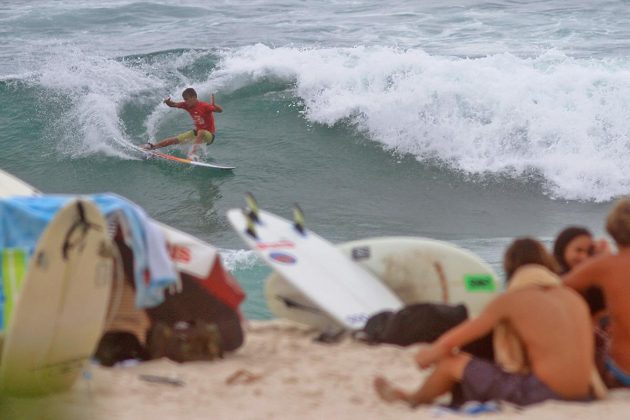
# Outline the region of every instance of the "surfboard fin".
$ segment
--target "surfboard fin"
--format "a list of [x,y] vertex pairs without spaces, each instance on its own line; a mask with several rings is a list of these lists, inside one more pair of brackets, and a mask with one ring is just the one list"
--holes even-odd
[[294,225],[295,229],[299,231],[300,233],[304,235],[305,233],[305,229],[304,216],[303,212],[298,204],[296,203],[293,208],[293,213]]
[[253,212],[249,209],[243,208],[245,209],[242,209],[244,217],[245,217],[246,221],[246,228],[245,232],[249,235],[255,239],[259,239],[255,229],[255,226],[253,218]]
[[260,223],[259,215],[258,206],[257,202],[252,193],[248,192],[245,195],[245,199],[247,206],[249,210],[249,219],[256,223]]

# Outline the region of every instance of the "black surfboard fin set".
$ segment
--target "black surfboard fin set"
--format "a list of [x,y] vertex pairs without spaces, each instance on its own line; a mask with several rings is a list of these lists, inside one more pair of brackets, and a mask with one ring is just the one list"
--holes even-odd
[[[243,215],[245,216],[247,223],[246,233],[257,240],[258,237],[255,227],[256,224],[261,224],[260,220],[259,209],[257,201],[251,192],[247,192],[245,195],[245,200],[246,206],[243,210]],[[293,215],[294,227],[301,235],[306,235],[305,221],[304,214],[300,206],[296,203],[293,204]]]

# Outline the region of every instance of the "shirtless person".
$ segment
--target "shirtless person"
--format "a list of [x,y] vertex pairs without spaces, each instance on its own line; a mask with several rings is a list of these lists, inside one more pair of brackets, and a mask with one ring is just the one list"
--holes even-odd
[[605,344],[610,346],[602,352],[603,360],[598,361],[601,376],[608,387],[630,387],[630,198],[625,198],[618,201],[611,210],[606,221],[606,229],[616,243],[618,250],[617,254],[607,254],[592,258],[575,268],[563,278],[566,285],[580,291],[584,291],[593,286],[598,287],[603,291],[610,321],[608,329],[610,342]]
[[[380,397],[387,401],[403,400],[412,406],[428,404],[441,395],[452,391],[460,397],[458,403],[469,401],[503,400],[522,406],[537,403],[548,399],[588,401],[591,397],[589,382],[594,369],[593,338],[588,307],[578,293],[561,285],[560,279],[552,273],[556,264],[540,242],[527,238],[516,240],[506,251],[504,263],[508,281],[521,282],[523,270],[534,270],[534,280],[503,293],[492,301],[478,317],[464,322],[445,333],[434,343],[420,349],[415,358],[415,363],[422,369],[435,366],[433,371],[417,391],[407,392],[392,386],[383,377],[377,377],[373,384]],[[529,362],[530,373],[508,373],[497,364],[475,358],[465,352],[457,352],[458,348],[492,331],[499,324],[510,326],[522,342],[526,358]],[[538,281],[539,276],[547,282]]]

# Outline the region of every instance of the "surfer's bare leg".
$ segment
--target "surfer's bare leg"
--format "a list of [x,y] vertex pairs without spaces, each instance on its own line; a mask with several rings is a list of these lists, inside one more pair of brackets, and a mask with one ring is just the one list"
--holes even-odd
[[206,134],[206,130],[198,130],[196,134],[195,139],[191,147],[188,155],[189,159],[192,159],[197,158],[197,151],[199,146],[203,141]]
[[191,159],[197,156],[197,149],[198,149],[202,139],[203,139],[204,131],[206,130],[197,130],[197,134],[195,137],[195,141],[191,147],[190,145],[190,150],[188,153],[188,157]]
[[151,150],[152,149],[157,149],[180,143],[177,137],[169,137],[159,142],[154,144],[148,143],[145,145],[143,145],[143,148]]

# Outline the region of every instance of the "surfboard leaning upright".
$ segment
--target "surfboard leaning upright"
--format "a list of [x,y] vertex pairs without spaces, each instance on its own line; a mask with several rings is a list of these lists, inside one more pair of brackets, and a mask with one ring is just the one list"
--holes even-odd
[[0,362],[0,391],[11,395],[39,395],[68,389],[73,385],[85,364],[91,356],[103,331],[111,287],[112,273],[112,246],[107,234],[106,222],[97,206],[89,201],[80,199],[71,201],[58,211],[41,236],[31,258],[21,287],[18,291],[5,335]]
[[228,219],[235,230],[250,248],[254,250],[275,270],[302,294],[308,298],[318,310],[323,311],[335,326],[350,330],[361,329],[372,314],[385,310],[396,310],[402,308],[402,302],[372,274],[352,261],[333,245],[308,229],[298,230],[292,222],[265,211],[258,211],[258,220],[253,229],[242,209],[232,209],[227,212]]

